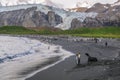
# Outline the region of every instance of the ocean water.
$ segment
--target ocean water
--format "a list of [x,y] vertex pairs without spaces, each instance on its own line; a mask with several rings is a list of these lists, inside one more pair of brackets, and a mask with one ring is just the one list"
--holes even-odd
[[[0,80],[24,80],[26,78],[31,76],[35,74],[39,71],[43,70],[52,66],[63,60],[68,57],[72,55],[72,53],[64,50],[61,46],[57,45],[50,44],[41,42],[37,40],[27,38],[19,37],[4,36],[0,36]],[[41,68],[41,69],[35,71],[29,70],[29,72],[24,73],[25,71],[29,69],[33,69],[36,65],[39,65],[44,63],[53,58],[55,58],[56,57],[61,57],[61,60],[53,64],[51,64]]]

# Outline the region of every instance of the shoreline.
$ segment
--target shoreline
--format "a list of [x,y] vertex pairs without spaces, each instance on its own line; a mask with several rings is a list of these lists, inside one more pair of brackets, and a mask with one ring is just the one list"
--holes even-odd
[[[30,64],[32,65],[28,67],[28,68],[24,66],[23,65],[23,69],[20,70],[22,71],[16,72],[17,77],[16,75],[15,77],[13,76],[15,78],[10,78],[12,79],[16,80],[14,79],[22,80],[30,77],[34,75],[39,72],[51,67],[59,63],[65,59],[71,56],[72,54],[69,52],[68,52],[65,50],[60,46],[56,45],[53,45],[49,44],[51,45],[50,49],[51,51],[53,47],[51,46],[56,46],[55,50],[54,48],[53,51],[53,53],[57,53],[55,54],[57,55],[53,54],[53,56],[51,52],[51,58],[49,54],[48,59],[47,57],[45,61],[44,59],[43,62],[41,63],[35,63],[35,66],[33,62],[33,64]],[[11,37],[9,36],[14,37],[19,37],[19,35],[14,36],[10,35],[0,35],[1,36],[7,36]],[[61,52],[55,52],[57,49],[58,46],[59,47],[59,51]],[[40,40],[34,38],[30,38],[28,39],[32,39],[40,41]],[[28,36],[23,36],[26,38],[28,38]],[[41,60],[39,61],[38,62],[43,61],[42,60]],[[22,35],[21,37],[23,38]],[[44,43],[45,45],[45,42]],[[47,43],[46,44],[47,46]]]
[[[45,36],[38,36],[40,35],[34,36],[27,35],[20,36],[22,35],[18,35],[14,37],[25,37],[42,41],[49,44],[53,44],[62,46],[63,49],[68,51],[74,54],[75,54],[78,52],[80,52],[82,57],[81,58],[81,64],[80,66],[76,66],[75,60],[75,56],[71,56],[62,61],[52,65],[52,66],[46,68],[46,69],[39,71],[38,69],[37,72],[25,78],[25,80],[107,80],[111,79],[115,80],[119,80],[120,79],[119,75],[120,75],[119,69],[120,71],[120,61],[119,63],[120,57],[120,40],[116,39],[100,39],[98,43],[96,43],[91,39],[93,38],[81,38],[77,37],[74,39],[73,37],[67,38],[69,37],[61,37],[49,36],[51,37]],[[87,64],[87,59],[85,55],[83,54],[87,52],[91,54],[90,55],[97,57],[99,61],[96,63]],[[108,47],[105,47],[104,44],[107,40],[108,44],[109,42]]]
[[[53,44],[61,45],[63,48],[64,49],[73,53],[74,54],[78,53],[76,52],[81,52],[82,59],[81,60],[81,66],[76,66],[75,62],[75,58],[76,57],[72,56],[61,62],[47,69],[40,72],[39,72],[31,77],[30,77],[24,80],[95,80],[108,80],[108,78],[112,79],[114,77],[110,77],[109,74],[111,74],[110,69],[114,69],[110,67],[112,66],[115,67],[113,68],[119,67],[119,60],[113,60],[114,59],[119,59],[118,56],[116,56],[119,52],[120,46],[119,46],[120,44],[118,44],[119,40],[115,39],[106,39],[100,38],[99,42],[97,44],[91,39],[93,38],[82,38],[76,37],[76,40],[75,40],[71,37],[72,38],[62,37],[53,37],[51,38],[51,36],[48,38],[48,36],[44,38],[49,42]],[[86,57],[84,55],[85,52],[89,52],[92,56],[96,56],[100,62],[95,63],[88,65],[86,65],[87,61]],[[107,40],[109,44],[109,46],[107,47],[105,47],[104,44]],[[115,74],[115,76],[119,74],[119,72],[113,70],[113,72],[111,72]],[[47,39],[51,39],[50,40],[51,41],[47,40]],[[117,53],[115,54],[113,56],[113,53]],[[114,62],[115,61],[115,64],[113,64]],[[115,65],[117,65],[118,66],[113,66]],[[106,75],[105,76],[105,77],[102,76]],[[115,45],[114,43],[115,41]],[[118,68],[117,70],[119,70]],[[35,39],[35,36],[34,37]],[[105,53],[107,54],[104,54]],[[93,74],[95,75],[92,75]]]
[[[39,69],[33,70],[34,71],[23,79],[25,80],[35,75],[40,72],[52,67],[56,65],[57,64],[58,64],[66,59],[67,58],[63,59],[60,59],[62,60],[58,59],[52,62],[50,61],[45,62],[45,64],[41,65],[41,64],[37,66],[42,66],[38,68],[39,67],[35,66]],[[54,58],[55,58],[55,57],[54,56]],[[69,57],[68,56],[68,58],[69,58]]]

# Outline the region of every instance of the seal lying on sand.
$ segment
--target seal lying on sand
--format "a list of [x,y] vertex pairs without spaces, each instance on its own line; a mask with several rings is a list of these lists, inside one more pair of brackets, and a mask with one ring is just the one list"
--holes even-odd
[[87,53],[84,54],[88,57],[88,62],[97,62],[98,61],[96,57],[92,57]]

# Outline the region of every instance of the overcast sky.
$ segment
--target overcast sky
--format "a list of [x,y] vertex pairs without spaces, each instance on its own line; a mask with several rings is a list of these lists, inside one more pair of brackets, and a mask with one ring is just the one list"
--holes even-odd
[[74,7],[75,6],[77,2],[82,2],[87,1],[91,4],[95,3],[95,2],[108,3],[113,3],[117,1],[118,0],[50,0],[56,2],[57,3],[64,4],[64,7]]
[[[86,1],[91,4],[93,4],[97,2],[106,3],[112,3],[118,1],[116,0],[49,0],[51,1],[58,4],[62,4],[65,8],[68,8],[75,7],[76,3],[79,2],[84,3],[82,2]],[[1,0],[0,1],[3,5],[7,3],[12,4],[16,4],[16,3],[18,0]],[[43,0],[20,0],[18,1],[20,1],[24,3],[23,1],[28,1],[30,3],[40,3],[45,1]]]

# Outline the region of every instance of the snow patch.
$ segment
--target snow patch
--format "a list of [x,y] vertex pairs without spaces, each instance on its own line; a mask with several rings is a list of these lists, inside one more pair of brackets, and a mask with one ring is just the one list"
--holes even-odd
[[104,8],[108,9],[110,7],[104,6]]
[[115,6],[119,6],[120,4],[120,0],[115,1],[117,2],[113,2],[115,3],[111,5],[112,7]]
[[116,9],[112,9],[112,11],[116,11]]

